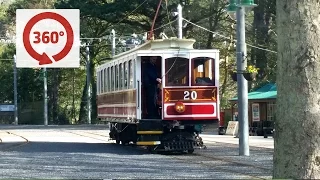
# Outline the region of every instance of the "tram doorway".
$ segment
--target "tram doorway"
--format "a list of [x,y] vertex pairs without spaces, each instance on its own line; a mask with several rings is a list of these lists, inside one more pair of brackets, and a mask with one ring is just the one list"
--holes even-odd
[[151,67],[149,65],[151,57],[157,57],[154,64],[155,64],[157,77],[161,78],[161,65],[162,57],[160,56],[144,56],[142,57],[141,58],[141,77],[142,81],[141,90],[141,95],[142,111],[141,118],[143,119],[156,118],[160,118],[162,117],[161,112],[162,99],[161,95],[162,83],[157,85],[156,90],[157,99],[156,103],[157,105],[155,111],[154,111],[157,117],[150,117],[147,106],[150,105],[147,101],[151,99],[147,99],[147,86],[145,81],[146,79],[147,68]]

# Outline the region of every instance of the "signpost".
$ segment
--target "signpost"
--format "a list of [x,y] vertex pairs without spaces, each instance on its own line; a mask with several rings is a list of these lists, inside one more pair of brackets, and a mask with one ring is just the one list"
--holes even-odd
[[18,125],[18,107],[17,98],[18,100],[17,91],[17,74],[16,59],[16,55],[14,55],[14,107],[15,105],[14,110],[14,119],[15,125]]

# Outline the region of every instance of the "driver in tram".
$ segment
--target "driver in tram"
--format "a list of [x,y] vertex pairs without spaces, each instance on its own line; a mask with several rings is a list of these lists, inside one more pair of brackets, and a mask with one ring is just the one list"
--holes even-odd
[[161,82],[161,78],[157,75],[157,70],[156,63],[157,57],[150,57],[150,58],[149,62],[146,63],[144,67],[144,76],[143,78],[144,82],[144,86],[146,93],[147,109],[148,117],[146,118],[153,119],[159,118],[159,114],[157,108],[157,92],[158,84],[162,83]]

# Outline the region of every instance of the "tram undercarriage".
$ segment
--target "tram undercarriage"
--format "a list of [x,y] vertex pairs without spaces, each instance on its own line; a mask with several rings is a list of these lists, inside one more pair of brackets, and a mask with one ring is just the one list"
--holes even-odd
[[117,144],[125,144],[123,145],[134,144],[140,146],[145,146],[151,152],[178,152],[182,153],[185,152],[189,153],[193,153],[195,149],[205,148],[202,139],[199,135],[199,131],[197,130],[196,125],[189,124],[187,125],[177,125],[177,121],[175,122],[172,121],[164,123],[160,120],[140,120],[139,124],[118,123],[110,122],[110,131],[109,136],[111,140],[115,140]]

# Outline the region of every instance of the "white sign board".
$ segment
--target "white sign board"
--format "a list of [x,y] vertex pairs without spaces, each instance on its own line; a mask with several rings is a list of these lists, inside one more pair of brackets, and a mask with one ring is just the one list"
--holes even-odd
[[79,44],[80,38],[80,14],[79,9],[17,9],[16,14],[16,66],[19,68],[39,68],[43,67],[56,68],[71,68],[80,67],[80,48]]
[[226,132],[226,136],[227,135],[237,136],[238,132],[238,121],[229,121],[228,124]]
[[0,112],[11,112],[15,110],[15,106],[13,105],[0,105]]
[[260,121],[260,117],[259,104],[257,103],[253,104],[252,105],[252,121]]

